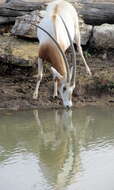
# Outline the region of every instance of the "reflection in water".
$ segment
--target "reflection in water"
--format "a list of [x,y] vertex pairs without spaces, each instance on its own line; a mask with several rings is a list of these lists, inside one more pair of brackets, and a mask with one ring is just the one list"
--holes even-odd
[[[81,134],[82,138],[77,140],[78,137],[77,128],[76,126],[75,128],[73,123],[72,116],[72,110],[67,111],[65,110],[55,110],[53,114],[53,121],[49,121],[49,114],[45,115],[45,120],[41,120],[43,121],[41,122],[37,109],[36,111],[35,109],[34,114],[38,127],[39,130],[40,128],[41,137],[41,141],[44,147],[43,150],[42,154],[40,154],[41,158],[41,161],[42,159],[44,163],[46,163],[48,167],[47,171],[49,172],[49,176],[50,176],[56,171],[54,178],[56,181],[53,182],[57,185],[55,185],[55,189],[59,190],[66,186],[72,180],[72,176],[76,173],[78,173],[80,169],[80,146],[82,142],[84,139],[85,132],[89,125],[92,120],[91,116],[87,116],[87,117],[83,126],[83,130],[81,130]],[[54,162],[51,169],[52,160],[55,156]],[[46,155],[47,150],[48,154],[49,160],[47,160]],[[49,126],[47,129],[47,123],[50,122]],[[78,123],[75,123],[75,126],[77,125],[78,127]]]
[[11,189],[22,190],[64,190],[73,190],[77,189],[82,190],[108,190],[114,190],[113,178],[114,174],[114,123],[114,109],[93,108],[91,107],[71,111],[61,110],[35,110],[32,112],[6,113],[1,115],[0,120],[0,189],[7,190]]

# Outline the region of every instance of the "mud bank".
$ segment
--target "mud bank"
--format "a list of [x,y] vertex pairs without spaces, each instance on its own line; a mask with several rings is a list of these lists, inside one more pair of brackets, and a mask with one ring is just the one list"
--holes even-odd
[[[3,65],[3,70],[0,76],[0,109],[19,110],[31,109],[40,108],[63,108],[62,103],[59,98],[55,99],[52,98],[53,88],[52,76],[46,68],[44,69],[45,71],[43,79],[40,87],[38,100],[33,100],[32,96],[35,88],[36,80],[33,76],[33,69],[30,67],[22,67],[11,65]],[[105,105],[114,106],[114,58],[110,53],[109,57],[112,58],[109,60],[108,56],[104,59],[103,55],[95,55],[86,57],[86,59],[93,73],[93,77],[89,78],[86,74],[84,66],[77,62],[77,68],[76,87],[73,94],[73,103],[74,107],[79,107],[89,105]]]

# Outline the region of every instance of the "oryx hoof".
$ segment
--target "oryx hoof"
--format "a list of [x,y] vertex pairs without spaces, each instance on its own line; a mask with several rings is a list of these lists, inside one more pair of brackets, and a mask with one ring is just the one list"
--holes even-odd
[[58,97],[59,96],[55,95],[53,97],[54,100],[58,99]]
[[52,101],[54,101],[55,99],[55,101],[59,98],[56,96],[51,96],[48,98]]
[[33,99],[36,100],[38,99],[38,96],[35,92],[33,95]]
[[89,70],[87,70],[88,75],[91,77],[92,77],[92,72]]

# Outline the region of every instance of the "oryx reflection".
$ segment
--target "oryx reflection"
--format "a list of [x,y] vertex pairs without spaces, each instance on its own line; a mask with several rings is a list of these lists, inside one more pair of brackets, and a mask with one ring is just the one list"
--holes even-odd
[[[79,135],[80,131],[78,127],[80,128],[79,123],[75,121],[75,124],[73,121],[73,114],[72,110],[54,110],[51,117],[51,120],[49,120],[49,115],[48,110],[45,114],[43,119],[42,116],[43,114],[40,115],[40,111],[39,113],[37,109],[33,111],[37,125],[40,135],[40,144],[42,148],[42,150],[40,153],[40,158],[47,168],[44,172],[44,176],[45,175],[53,176],[54,173],[54,178],[56,186],[55,188],[56,190],[60,190],[62,189],[73,180],[74,173],[76,176],[80,170],[81,167],[80,149],[85,140],[85,137],[86,131],[89,125],[92,120],[91,116],[87,116],[85,119],[85,124],[83,125],[83,129],[81,129],[81,134]],[[45,173],[45,171],[48,172],[49,173]],[[81,140],[80,138],[81,135]]]
[[[33,111],[13,112],[2,112],[0,115],[0,180],[0,189],[10,190],[8,189],[25,190],[65,190],[86,189],[91,190],[91,184],[97,181],[100,188],[102,184],[103,188],[102,189],[107,190],[107,181],[99,180],[102,176],[110,181],[111,189],[114,189],[113,187],[114,145],[114,108],[109,108],[86,107],[72,110],[51,110],[42,109]],[[93,187],[93,189],[101,189],[99,188]]]

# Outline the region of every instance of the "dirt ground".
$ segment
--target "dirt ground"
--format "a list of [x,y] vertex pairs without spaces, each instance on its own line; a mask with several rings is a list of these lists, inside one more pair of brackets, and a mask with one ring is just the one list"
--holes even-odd
[[[38,100],[33,100],[32,95],[36,84],[36,80],[33,76],[33,68],[29,67],[22,67],[3,65],[1,63],[0,82],[0,109],[19,110],[31,109],[40,108],[56,108],[63,107],[62,103],[60,98],[53,99],[52,95],[53,91],[53,86],[52,77],[50,73],[45,69],[44,76],[40,86]],[[73,103],[74,107],[79,107],[87,105],[105,105],[114,106],[114,57],[110,54],[104,57],[104,55],[100,56],[94,54],[93,56],[87,55],[86,59],[90,67],[93,74],[92,78],[88,77],[85,71],[85,68],[81,62],[82,61],[77,61],[77,70],[76,83],[76,87],[73,94]]]

